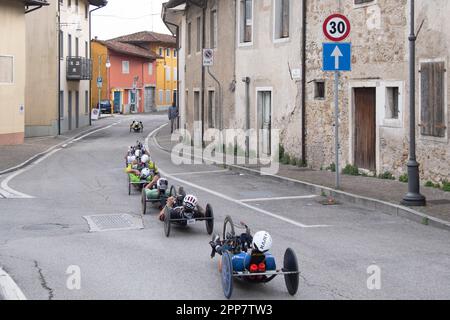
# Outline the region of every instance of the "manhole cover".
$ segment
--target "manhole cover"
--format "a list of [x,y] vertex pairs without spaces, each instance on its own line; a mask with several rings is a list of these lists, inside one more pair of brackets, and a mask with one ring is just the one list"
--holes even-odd
[[84,216],[90,227],[90,232],[120,231],[121,230],[135,230],[144,228],[141,217],[134,216],[127,214],[113,214],[111,215],[100,215]]

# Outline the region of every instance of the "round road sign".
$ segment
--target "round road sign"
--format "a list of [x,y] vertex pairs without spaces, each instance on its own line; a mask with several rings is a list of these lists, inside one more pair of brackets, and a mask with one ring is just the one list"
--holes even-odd
[[330,40],[336,42],[342,41],[348,37],[350,33],[351,29],[350,21],[344,15],[338,14],[333,14],[326,19],[323,25],[323,31],[326,37]]

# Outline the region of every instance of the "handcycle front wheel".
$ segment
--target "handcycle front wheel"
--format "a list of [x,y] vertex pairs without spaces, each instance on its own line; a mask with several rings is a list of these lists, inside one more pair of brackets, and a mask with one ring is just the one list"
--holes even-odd
[[207,204],[205,212],[205,217],[209,220],[205,220],[207,233],[210,235],[213,233],[214,229],[214,215],[212,207],[210,204]]
[[170,209],[169,211],[168,207],[165,207],[164,210],[164,215],[165,213],[164,220],[164,230],[166,237],[168,237],[170,236],[171,226]]
[[226,250],[223,254],[222,258],[221,275],[222,285],[224,296],[228,299],[230,299],[232,295],[233,289],[233,268],[231,254],[227,251]]

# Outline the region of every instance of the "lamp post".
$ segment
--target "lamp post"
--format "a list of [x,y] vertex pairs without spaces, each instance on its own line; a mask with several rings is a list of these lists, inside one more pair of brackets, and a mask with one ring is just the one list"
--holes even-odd
[[415,44],[417,37],[415,33],[415,5],[414,0],[410,0],[410,25],[409,46],[409,50],[410,54],[409,61],[410,104],[409,108],[410,118],[410,140],[408,168],[408,192],[403,199],[402,204],[408,206],[426,206],[426,199],[420,192],[420,187],[419,164],[416,159],[416,131],[415,96],[416,92],[415,79],[415,57],[416,59],[415,50]]

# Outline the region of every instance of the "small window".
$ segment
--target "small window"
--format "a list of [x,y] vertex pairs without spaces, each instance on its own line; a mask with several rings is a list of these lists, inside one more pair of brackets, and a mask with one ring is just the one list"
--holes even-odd
[[0,83],[12,84],[14,80],[14,58],[10,56],[0,56]]
[[290,11],[290,0],[275,0],[275,20],[274,18],[275,26],[275,39],[289,38]]
[[171,90],[166,90],[166,103],[169,104],[171,103]]
[[441,138],[445,137],[447,126],[446,127],[445,110],[445,75],[446,71],[444,62],[427,62],[425,63],[421,63],[421,68],[420,72],[421,76],[421,86],[420,90],[421,94],[421,134],[425,136],[439,137]]
[[170,67],[166,67],[165,70],[166,71],[165,74],[166,81],[170,81],[171,79],[171,69]]
[[374,2],[376,0],[354,0],[354,4],[357,5],[369,4]]
[[70,1],[72,0],[68,0],[68,7],[71,7],[72,2]]
[[188,54],[189,56],[192,52],[192,33],[191,35],[192,30],[192,26],[190,22],[188,24],[188,29],[187,27],[188,32],[187,39],[188,50]]
[[89,17],[89,4],[87,4],[89,3],[85,4],[85,19],[88,19]]
[[164,103],[163,99],[164,101],[164,94],[163,90],[159,90],[159,100],[160,104],[163,104]]
[[129,61],[122,61],[122,73],[125,74],[129,74],[130,70],[129,72]]
[[153,64],[151,61],[148,65],[148,73],[150,76],[153,75]]
[[217,48],[217,38],[218,34],[217,15],[217,10],[212,10],[211,13],[211,18],[210,25],[211,23],[210,30],[210,47],[213,48]]
[[64,57],[64,36],[63,31],[59,31],[59,54],[61,61]]
[[86,90],[85,93],[85,113],[86,115],[89,114],[89,91]]
[[60,115],[60,119],[63,119],[64,117],[64,91],[60,91],[59,94],[59,105]]
[[75,57],[79,57],[79,38],[76,37],[75,40]]
[[398,119],[399,117],[399,88],[397,87],[387,87],[386,90],[386,119]]
[[172,49],[168,48],[166,50],[166,56],[169,57],[171,56],[171,50]]
[[68,56],[71,57],[72,57],[72,37],[69,33],[68,38]]
[[78,14],[79,6],[79,0],[75,0],[75,10]]
[[178,81],[178,76],[177,72],[178,72],[177,68],[174,68],[173,74],[174,76],[173,75],[174,80],[173,78],[174,81]]
[[194,91],[194,121],[200,121],[200,116],[201,118],[200,111],[200,92],[198,91]]
[[253,0],[240,0],[240,42],[243,43],[247,43],[252,42],[253,24]]
[[325,81],[323,80],[318,80],[314,81],[314,98],[317,100],[321,100],[325,99]]
[[159,48],[159,56],[163,57],[163,48]]
[[85,58],[89,58],[89,45],[87,41],[85,41]]
[[202,37],[201,26],[201,17],[198,17],[197,20],[197,52],[200,52],[201,50],[201,41]]
[[174,58],[178,57],[177,56],[177,51],[178,50],[174,49],[173,54]]

